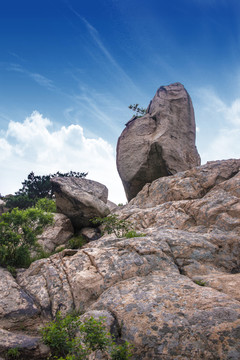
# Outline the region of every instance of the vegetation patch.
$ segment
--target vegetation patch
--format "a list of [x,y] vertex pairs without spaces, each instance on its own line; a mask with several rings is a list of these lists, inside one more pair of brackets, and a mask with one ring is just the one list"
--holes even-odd
[[202,280],[194,280],[195,283],[200,286],[206,286],[206,282]]
[[95,218],[91,220],[92,223],[98,225],[103,225],[102,228],[102,234],[108,233],[109,234],[113,233],[118,237],[125,237],[126,234],[131,230],[132,230],[132,226],[131,223],[125,220],[119,218],[116,214],[113,214],[103,218],[99,217],[95,217]]
[[126,239],[127,238],[143,237],[147,235],[143,233],[138,233],[134,230],[131,230],[129,231],[125,234]]
[[49,359],[66,360],[85,360],[89,359],[90,354],[99,350],[109,359],[114,360],[123,360],[130,359],[132,355],[132,347],[128,342],[118,345],[113,340],[109,332],[107,332],[104,323],[104,317],[97,320],[92,317],[83,321],[80,320],[77,314],[69,314],[65,317],[62,317],[61,313],[58,312],[55,319],[47,325],[41,331],[44,343],[50,346],[51,354]]
[[21,358],[20,357],[20,353],[18,348],[16,346],[15,348],[11,348],[8,350],[6,356],[7,354],[7,359],[11,359],[12,360]]
[[79,249],[88,242],[86,240],[82,235],[78,235],[80,236],[75,236],[71,238],[68,242],[68,247],[72,249]]
[[28,267],[32,261],[31,256],[31,251],[39,252],[41,249],[37,242],[37,235],[41,234],[45,226],[49,225],[53,223],[53,216],[51,213],[47,213],[40,209],[35,208],[31,208],[24,210],[19,210],[18,208],[14,208],[11,212],[3,213],[0,218],[0,265],[6,267],[13,271],[15,267]]

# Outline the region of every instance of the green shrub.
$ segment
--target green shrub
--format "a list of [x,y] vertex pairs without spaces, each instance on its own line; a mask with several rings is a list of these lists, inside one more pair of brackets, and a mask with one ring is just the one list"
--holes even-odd
[[83,236],[81,235],[77,236],[75,236],[71,238],[68,242],[68,246],[72,249],[79,249],[84,245],[87,243],[87,242]]
[[84,360],[89,359],[89,356],[93,351],[100,350],[105,353],[110,354],[110,359],[115,360],[125,360],[130,358],[132,347],[126,342],[121,345],[116,345],[112,339],[110,334],[106,331],[103,318],[97,320],[92,317],[81,322],[77,314],[73,315],[69,314],[65,318],[61,316],[60,312],[58,312],[55,319],[41,330],[44,343],[50,346],[52,359],[65,360]]
[[39,246],[37,243],[37,235],[41,234],[45,226],[50,225],[53,221],[53,215],[45,212],[39,209],[30,208],[25,210],[20,210],[16,208],[11,211],[12,212],[3,213],[0,218],[0,262],[1,266],[20,267],[28,267],[31,262],[30,250],[34,250],[39,251]]
[[47,212],[55,213],[56,211],[56,204],[54,200],[47,198],[42,198],[37,201],[35,206],[36,208],[44,211]]
[[132,230],[128,231],[125,235],[126,239],[127,238],[142,237],[147,235],[143,233],[138,233],[134,230]]
[[20,355],[19,349],[17,347],[15,348],[10,348],[7,352],[7,359],[19,359]]
[[110,234],[113,233],[118,237],[124,237],[126,233],[127,233],[131,230],[132,226],[128,221],[121,219],[119,219],[117,215],[113,214],[103,218],[97,217],[96,217],[90,221],[93,223],[98,225],[102,224],[103,226],[103,231],[102,229],[103,234],[106,233]]
[[207,283],[202,280],[194,280],[195,283],[200,286],[205,286],[206,284]]
[[20,209],[26,209],[35,205],[35,199],[31,199],[27,196],[29,195],[11,195],[5,199],[6,201],[6,206],[8,209],[12,209],[17,207]]
[[69,314],[65,318],[61,316],[60,312],[58,312],[55,319],[42,329],[42,335],[44,343],[50,346],[52,355],[57,356],[65,356],[72,350],[73,344],[73,340],[75,339],[79,321],[76,316]]
[[126,341],[124,344],[113,347],[112,351],[111,352],[111,360],[124,360],[129,359],[133,356],[132,355],[133,346]]

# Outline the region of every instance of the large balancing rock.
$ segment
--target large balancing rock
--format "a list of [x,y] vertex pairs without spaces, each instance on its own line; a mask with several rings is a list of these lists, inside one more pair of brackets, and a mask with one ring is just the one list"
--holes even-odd
[[145,184],[149,183],[158,178],[174,174],[178,172],[184,171],[196,166],[200,165],[200,158],[195,143],[195,136],[196,130],[194,112],[191,99],[189,95],[182,84],[175,83],[168,86],[162,86],[157,90],[156,94],[148,107],[146,115],[140,118],[136,117],[129,121],[118,140],[117,149],[117,166],[126,194],[128,201],[135,197]]

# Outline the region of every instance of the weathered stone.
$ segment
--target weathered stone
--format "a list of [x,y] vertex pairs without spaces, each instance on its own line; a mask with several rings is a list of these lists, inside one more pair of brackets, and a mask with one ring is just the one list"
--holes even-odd
[[[151,183],[146,184],[142,190],[128,205],[134,205],[140,208],[149,208],[172,201],[186,200],[199,199],[204,197],[212,188],[228,179],[228,181],[240,171],[240,159],[229,159],[231,160],[213,161],[201,166],[193,168],[187,171],[181,172],[173,176],[165,177],[157,179]],[[238,187],[235,186],[235,191],[239,195],[240,191]],[[233,181],[235,185],[235,178]],[[231,185],[231,182],[227,183]]]
[[[35,337],[31,336],[21,333],[13,333],[6,330],[0,329],[0,355],[4,356],[8,350],[13,348],[17,348],[19,353],[20,353],[21,359],[23,358],[27,360],[36,359],[45,359],[49,355],[50,349],[45,345],[41,344],[41,338],[36,336]],[[7,356],[6,359],[10,359]]]
[[92,305],[90,309],[106,310],[114,312],[121,327],[122,337],[135,345],[135,353],[133,359],[147,360],[152,359],[164,359],[169,360],[182,359],[237,359],[240,353],[239,333],[240,325],[240,306],[239,302],[230,298],[226,295],[208,287],[202,287],[197,285],[185,276],[174,274],[169,275],[165,272],[159,272],[143,277],[137,277],[120,282],[103,293],[98,300]]
[[69,239],[73,236],[74,232],[74,230],[72,224],[70,220],[67,216],[63,214],[57,213],[58,214],[54,214],[54,223],[46,228],[44,230],[42,234],[38,236],[38,243],[42,246],[45,251],[49,252],[53,252],[59,245],[63,245],[67,243]]
[[111,211],[117,208],[118,206],[118,205],[109,200],[108,199],[107,204],[110,210]]
[[0,267],[0,327],[8,329],[18,327],[19,324],[23,324],[27,326],[33,325],[36,319],[40,312],[33,300],[17,283],[10,273],[6,270]]
[[101,233],[99,229],[97,228],[85,227],[87,228],[82,228],[79,233],[79,235],[82,235],[87,242],[93,241],[99,239],[101,237]]
[[70,218],[75,229],[80,229],[88,226],[91,224],[90,220],[95,217],[103,217],[108,215],[110,211],[106,203],[107,201],[108,191],[106,187],[100,183],[82,178],[69,177],[69,178],[60,177],[51,179],[56,197],[56,202],[57,210]]
[[147,114],[140,118],[135,118],[127,123],[125,128],[118,140],[117,149],[117,166],[119,174],[123,183],[128,201],[134,198],[144,185],[160,177],[167,176],[200,165],[200,158],[195,145],[195,123],[193,106],[190,97],[184,87],[179,82],[168,86],[164,86],[160,87],[150,104],[147,110]]

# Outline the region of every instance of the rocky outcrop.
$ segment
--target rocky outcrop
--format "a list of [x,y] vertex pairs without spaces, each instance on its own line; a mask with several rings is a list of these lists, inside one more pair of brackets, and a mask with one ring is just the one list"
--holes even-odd
[[[127,340],[135,346],[133,360],[184,360],[188,359],[225,360],[236,360],[240,358],[240,230],[240,159],[213,162],[172,176],[158,179],[151,184],[147,184],[129,204],[114,211],[121,219],[130,221],[145,236],[133,238],[117,238],[114,234],[106,235],[85,245],[81,250],[65,250],[48,258],[36,261],[28,269],[18,272],[17,282],[11,278],[10,287],[3,283],[1,306],[10,314],[16,312],[13,304],[8,306],[8,299],[16,298],[21,290],[27,300],[20,302],[22,309],[29,309],[30,319],[35,319],[35,323],[39,323],[44,316],[49,318],[60,309],[63,314],[74,308],[85,312],[85,316],[105,314],[110,331],[123,340]],[[5,332],[8,326],[11,334],[15,334],[15,327],[3,316],[0,325]],[[24,316],[20,319],[23,324],[28,320]],[[17,314],[14,320],[18,323]],[[8,273],[4,269],[4,277]]]
[[117,149],[117,166],[119,174],[123,183],[127,198],[129,201],[136,196],[146,183],[149,183],[158,178],[174,174],[191,168],[200,165],[200,158],[195,145],[195,123],[193,106],[189,95],[181,83],[176,83],[168,86],[163,86],[159,88],[156,94],[148,107],[146,115],[140,118],[135,118],[127,123],[125,128],[118,140]]
[[99,239],[101,237],[101,233],[99,228],[94,228],[89,227],[85,228],[82,228],[79,233],[79,235],[83,236],[84,240],[85,239],[87,243],[88,242]]
[[57,211],[66,215],[71,221],[76,231],[91,224],[90,220],[95,217],[103,217],[108,215],[110,211],[107,205],[108,189],[103,185],[95,181],[82,178],[68,177],[56,177],[51,179],[56,198]]
[[61,245],[65,245],[68,241],[74,234],[74,230],[72,224],[70,220],[66,215],[58,213],[57,213],[55,214],[54,215],[54,223],[46,228],[45,229],[42,234],[38,236],[38,242],[43,248],[46,252],[53,252],[57,247]]

